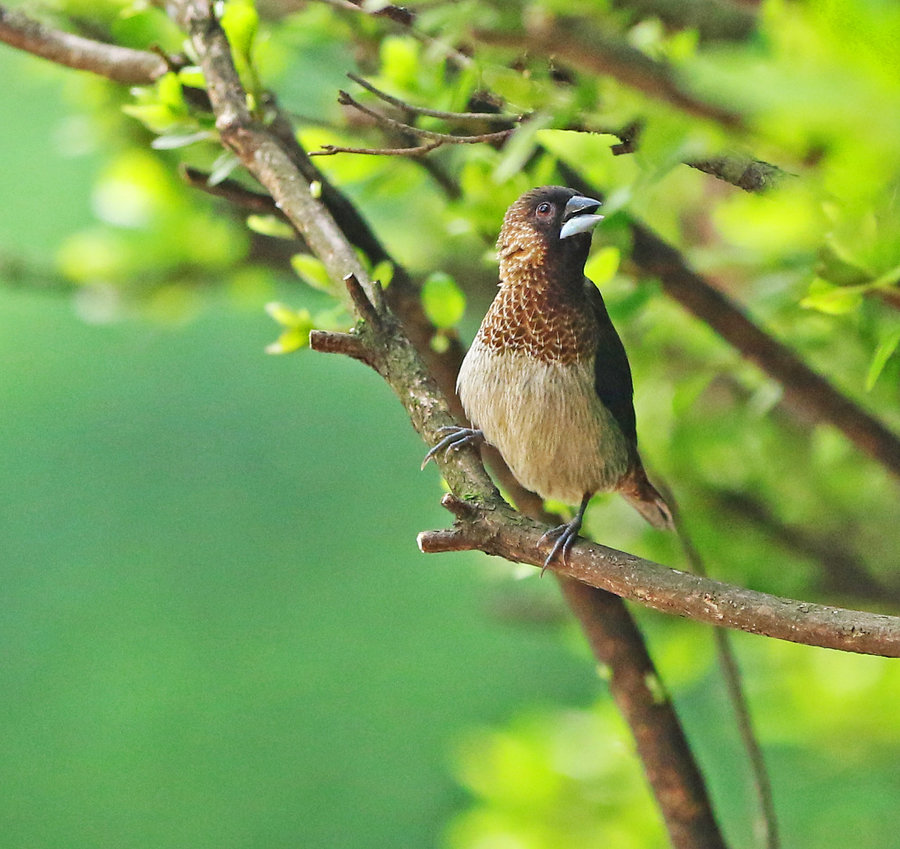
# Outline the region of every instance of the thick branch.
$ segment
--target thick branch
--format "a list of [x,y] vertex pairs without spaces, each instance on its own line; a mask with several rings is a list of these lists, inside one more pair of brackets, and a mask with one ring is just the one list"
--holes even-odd
[[148,51],[142,51],[99,42],[45,26],[18,11],[0,6],[0,39],[12,46],[67,67],[91,72],[126,85],[147,84],[166,73],[168,68],[162,57]]
[[628,610],[618,597],[573,580],[561,581],[562,591],[571,609],[578,619],[595,655],[604,658],[609,672],[608,685],[615,702],[630,727],[649,782],[665,815],[673,846],[724,846],[721,835],[709,812],[711,808],[702,776],[687,745],[687,740],[671,701],[660,680],[635,623]]
[[[684,616],[706,623],[804,644],[867,654],[900,657],[900,617],[844,609],[774,596],[683,572],[596,543],[582,542],[571,549],[568,564],[551,566],[555,572],[662,612]],[[524,519],[509,508],[489,503],[476,519],[457,520],[452,546],[444,536],[432,537],[426,532],[419,535],[419,548],[428,553],[451,550],[478,550],[510,560],[542,567],[549,548],[547,542],[539,543],[546,527]]]

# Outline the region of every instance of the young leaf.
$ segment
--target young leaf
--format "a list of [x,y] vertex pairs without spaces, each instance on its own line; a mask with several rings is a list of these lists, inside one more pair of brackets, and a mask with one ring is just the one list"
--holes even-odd
[[327,293],[333,293],[333,284],[322,261],[308,254],[295,254],[291,259],[291,264],[296,274],[309,285],[314,288]]
[[297,236],[293,228],[283,220],[274,215],[262,215],[252,214],[247,216],[246,223],[250,230],[259,234],[275,238],[288,239],[292,239]]
[[444,329],[454,327],[462,317],[465,311],[466,299],[464,294],[459,288],[451,276],[443,272],[435,272],[427,278],[422,288],[421,297],[424,311],[431,322],[438,328]]
[[900,344],[900,328],[895,328],[887,333],[882,339],[875,351],[867,374],[865,387],[867,391],[871,391],[878,379],[888,361],[897,349]]

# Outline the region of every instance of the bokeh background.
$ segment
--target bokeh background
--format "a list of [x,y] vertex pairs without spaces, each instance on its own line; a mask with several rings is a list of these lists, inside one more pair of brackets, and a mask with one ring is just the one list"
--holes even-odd
[[[332,308],[327,295],[254,259],[258,238],[224,207],[179,185],[171,151],[150,152],[146,130],[119,110],[129,93],[3,48],[0,52],[0,278],[0,843],[5,849],[362,847],[433,846],[503,849],[574,846],[657,847],[667,845],[659,819],[602,678],[558,598],[554,582],[472,553],[426,558],[414,546],[417,531],[447,524],[436,471],[418,469],[424,447],[382,381],[356,363],[303,351],[280,357],[264,353],[280,331],[263,309],[272,300],[320,314]],[[639,422],[648,455],[678,492],[713,571],[720,577],[768,591],[897,612],[897,485],[832,430],[787,420],[776,388],[658,293],[612,267],[605,292],[636,365]],[[786,847],[900,848],[900,671],[895,663],[736,635],[734,641],[772,777]],[[700,266],[726,268],[761,316],[844,389],[897,425],[895,359],[866,394],[864,377],[892,313],[876,304],[841,313],[797,308],[814,260],[813,238],[793,248],[783,234],[811,228],[809,195],[794,192],[778,203],[749,198],[694,172],[610,160],[606,145],[580,141],[603,177],[629,184],[628,208],[688,242],[709,225],[699,212],[714,199],[719,233],[691,254]],[[420,275],[448,269],[469,297],[460,333],[469,339],[495,284],[488,236],[506,204],[535,174],[511,173],[491,184],[494,151],[458,163],[473,206],[445,201],[424,173],[408,165],[347,158],[321,164],[361,205],[394,251]],[[753,847],[753,795],[705,627],[636,610],[699,756],[732,847]],[[357,59],[341,49],[348,22],[313,4],[270,42],[270,81],[306,120],[308,145],[338,134],[334,94]],[[679,566],[677,551],[613,500],[594,509],[588,527],[603,541]],[[751,494],[784,524],[821,543],[804,549],[743,514],[734,494]],[[402,37],[369,45],[395,76],[413,53]],[[99,4],[117,38],[139,41],[146,23]],[[823,552],[837,551],[864,576],[849,587]]]

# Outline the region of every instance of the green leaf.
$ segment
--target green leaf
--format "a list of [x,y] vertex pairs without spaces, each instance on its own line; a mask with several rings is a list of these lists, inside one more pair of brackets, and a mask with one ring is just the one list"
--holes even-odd
[[376,264],[371,273],[372,279],[380,282],[382,288],[386,288],[390,285],[394,272],[394,264],[388,260],[383,260]]
[[138,120],[154,133],[164,133],[181,124],[183,117],[180,113],[173,111],[167,104],[157,103],[133,104],[126,104],[121,107],[124,113]]
[[317,258],[308,254],[295,254],[291,259],[291,264],[296,274],[313,288],[332,294],[334,290],[334,286],[323,263]]
[[180,69],[178,72],[178,78],[182,85],[194,88],[205,89],[206,83],[202,70],[199,66],[191,65]]
[[162,135],[152,141],[150,146],[154,149],[161,150],[175,149],[188,146],[197,142],[207,140],[212,137],[210,131],[198,131],[198,132],[179,134],[177,133]]
[[894,328],[884,336],[876,349],[869,367],[866,379],[866,391],[871,391],[888,361],[900,345],[900,328]]
[[443,272],[435,272],[427,278],[423,286],[421,295],[423,308],[430,321],[438,328],[444,329],[454,327],[464,314],[466,303],[466,297],[451,276]]
[[837,286],[820,277],[815,277],[811,283],[807,295],[800,302],[800,306],[822,312],[831,315],[841,315],[851,312],[857,308],[862,300],[861,287],[849,287]]
[[502,184],[521,171],[532,155],[537,146],[537,133],[551,124],[553,118],[550,114],[542,112],[535,115],[519,126],[504,145],[501,157],[493,173],[493,179],[495,183]]
[[221,25],[227,36],[233,51],[249,63],[250,57],[259,22],[259,17],[253,3],[246,0],[230,0],[225,5],[225,9],[220,19]]
[[227,179],[236,167],[240,165],[240,161],[236,155],[229,150],[225,150],[215,160],[212,165],[211,171],[207,179],[207,185],[211,186],[215,186]]
[[612,279],[618,270],[621,256],[619,249],[615,246],[606,246],[595,252],[589,259],[585,267],[585,275],[598,287]]
[[297,236],[293,228],[282,219],[274,215],[260,215],[252,214],[247,217],[246,224],[251,231],[267,236],[275,238],[288,239],[293,239]]
[[284,328],[282,333],[277,340],[266,347],[265,352],[271,354],[279,354],[290,353],[308,345],[309,335],[315,324],[308,309],[294,310],[279,302],[269,302],[265,307],[270,316]]
[[383,39],[381,45],[381,71],[384,76],[402,89],[415,88],[419,70],[419,45],[409,37],[401,36],[390,36]]
[[158,81],[156,89],[159,101],[170,106],[174,109],[181,110],[185,109],[182,86],[177,74],[170,72],[163,75]]

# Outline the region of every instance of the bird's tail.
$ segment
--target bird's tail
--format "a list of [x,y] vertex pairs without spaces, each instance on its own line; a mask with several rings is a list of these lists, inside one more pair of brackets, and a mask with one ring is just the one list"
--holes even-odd
[[620,484],[619,491],[628,502],[655,528],[666,530],[675,530],[674,512],[667,501],[649,480],[643,467],[638,460],[637,465],[629,472]]

